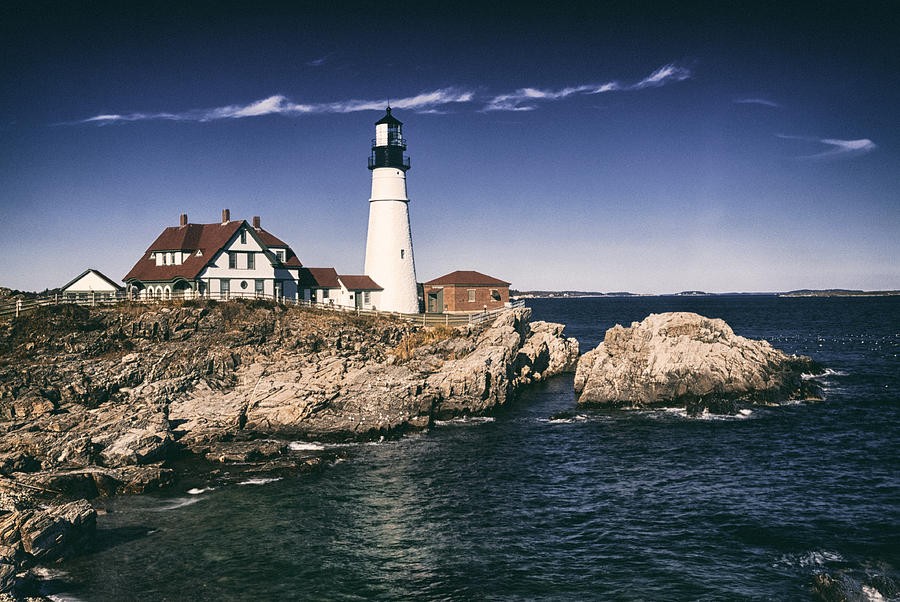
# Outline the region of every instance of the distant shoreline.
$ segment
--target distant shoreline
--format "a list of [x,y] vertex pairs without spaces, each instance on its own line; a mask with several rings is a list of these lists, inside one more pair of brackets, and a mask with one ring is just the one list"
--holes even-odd
[[900,296],[900,290],[891,290],[871,291],[836,289],[827,289],[825,290],[801,290],[785,292],[743,292],[709,293],[701,291],[688,291],[677,293],[641,293],[617,292],[611,293],[572,291],[525,291],[515,294],[511,294],[511,298],[521,299],[538,298],[605,298],[612,297],[617,298],[640,297],[703,297],[744,296],[806,297],[869,297]]

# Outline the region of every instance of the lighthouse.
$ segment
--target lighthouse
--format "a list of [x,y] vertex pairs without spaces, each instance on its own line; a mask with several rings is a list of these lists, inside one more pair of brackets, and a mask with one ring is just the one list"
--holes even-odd
[[364,273],[383,287],[377,307],[381,310],[408,313],[419,313],[419,307],[406,186],[406,173],[410,168],[409,158],[405,156],[406,142],[402,136],[402,122],[392,116],[388,106],[385,116],[375,123],[375,137],[372,141],[368,167],[372,172],[372,181]]

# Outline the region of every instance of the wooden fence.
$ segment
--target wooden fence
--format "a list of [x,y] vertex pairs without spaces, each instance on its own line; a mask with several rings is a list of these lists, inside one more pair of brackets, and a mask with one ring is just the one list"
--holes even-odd
[[[361,315],[386,317],[405,321],[426,326],[442,324],[449,325],[477,324],[492,319],[510,309],[524,307],[524,300],[519,300],[508,303],[504,308],[472,314],[458,314],[432,313],[412,314],[361,309],[334,304],[259,295],[251,293],[233,293],[228,295],[213,294],[195,298],[225,302],[253,299],[269,299],[284,305],[310,307],[328,311]],[[164,303],[172,300],[147,299],[131,300],[122,294],[118,295],[91,294],[72,297],[62,297],[58,295],[51,297],[41,297],[30,299],[17,299],[0,303],[0,318],[14,318],[23,313],[42,306],[64,304],[72,304],[86,306],[114,305],[121,302],[128,301],[149,305]]]

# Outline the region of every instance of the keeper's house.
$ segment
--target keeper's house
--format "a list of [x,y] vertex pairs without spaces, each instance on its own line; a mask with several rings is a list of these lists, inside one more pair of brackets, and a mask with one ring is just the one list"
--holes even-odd
[[91,298],[96,299],[115,298],[124,288],[116,283],[99,271],[94,269],[88,269],[60,289],[61,296],[66,299]]
[[300,269],[300,284],[302,292],[302,299],[316,303],[337,305],[354,308],[371,310],[378,308],[381,293],[383,289],[368,276],[364,275],[339,275],[334,268],[304,268]]
[[180,225],[166,228],[124,278],[129,296],[144,299],[190,298],[204,296],[219,298],[264,296],[297,299],[302,262],[286,243],[261,228],[259,217],[254,217],[252,226],[243,220],[230,220],[230,210],[224,209],[221,223],[201,224],[190,224],[186,214],[180,215]]
[[509,283],[476,271],[456,271],[427,282],[423,284],[427,313],[469,313],[502,308],[509,300]]

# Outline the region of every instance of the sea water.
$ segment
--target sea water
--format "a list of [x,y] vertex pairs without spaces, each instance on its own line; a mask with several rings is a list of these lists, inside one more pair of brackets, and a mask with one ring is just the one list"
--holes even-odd
[[[815,574],[848,575],[859,582],[861,599],[896,598],[900,555],[900,298],[788,298],[735,296],[731,297],[661,297],[529,300],[535,318],[564,323],[586,352],[602,340],[605,329],[664,311],[692,311],[726,320],[739,335],[765,339],[786,352],[808,354],[830,368],[823,378],[826,401],[759,407],[730,416],[689,417],[677,407],[645,411],[575,410],[571,375],[558,377],[528,390],[489,419],[452,420],[402,440],[340,446],[346,459],[317,474],[282,479],[230,477],[227,470],[160,495],[115,498],[99,518],[96,550],[58,566],[44,591],[62,599],[243,600],[247,599],[634,600],[809,600]],[[549,417],[560,410],[574,411],[572,417],[555,421]],[[297,443],[296,449],[330,448]]]

